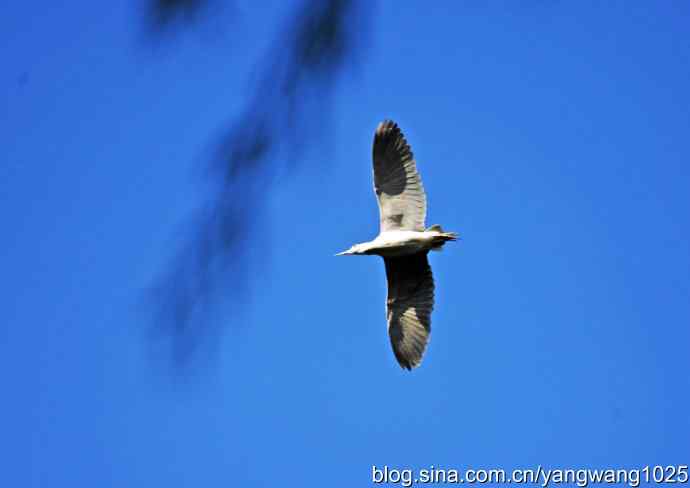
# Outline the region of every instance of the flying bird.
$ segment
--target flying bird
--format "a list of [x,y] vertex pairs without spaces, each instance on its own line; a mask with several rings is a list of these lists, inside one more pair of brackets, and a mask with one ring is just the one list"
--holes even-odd
[[434,303],[434,282],[427,255],[430,250],[440,251],[447,241],[456,241],[457,233],[444,231],[439,224],[425,229],[425,222],[427,205],[426,196],[413,154],[397,124],[389,120],[380,123],[375,132],[373,147],[373,168],[374,188],[380,212],[380,233],[373,241],[357,244],[336,255],[378,255],[384,258],[388,287],[387,300],[387,315],[388,331],[394,355],[401,367],[410,370],[420,364],[428,342],[430,333],[430,318]]

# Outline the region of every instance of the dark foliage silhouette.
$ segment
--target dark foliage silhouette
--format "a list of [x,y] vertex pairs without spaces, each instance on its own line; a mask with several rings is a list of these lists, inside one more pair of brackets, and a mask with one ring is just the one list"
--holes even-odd
[[[327,116],[328,101],[339,78],[362,54],[365,29],[362,5],[356,0],[310,0],[302,3],[285,23],[285,27],[276,37],[275,42],[258,64],[255,81],[251,86],[246,106],[220,138],[208,172],[211,191],[208,204],[191,219],[178,253],[152,287],[156,316],[154,321],[155,343],[161,344],[178,372],[185,370],[201,357],[207,358],[214,353],[213,347],[228,325],[237,326],[241,318],[241,306],[249,291],[251,271],[261,264],[249,258],[247,245],[264,211],[262,198],[278,176],[296,169],[307,142],[323,136],[322,127]],[[165,29],[167,19],[192,17],[204,9],[205,1],[169,0],[153,2],[152,9],[161,21],[158,25]],[[261,246],[261,240],[251,240],[252,247]],[[230,308],[233,314],[223,313]]]
[[209,7],[209,0],[153,0],[149,2],[146,14],[149,25],[152,33],[158,34],[171,27],[175,24],[183,25],[192,23],[204,14],[205,10]]

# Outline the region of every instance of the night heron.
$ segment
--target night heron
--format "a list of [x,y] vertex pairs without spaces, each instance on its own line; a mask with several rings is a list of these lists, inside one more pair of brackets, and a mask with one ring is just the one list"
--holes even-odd
[[420,365],[429,337],[430,331],[430,318],[434,302],[434,282],[427,256],[429,250],[440,250],[446,241],[456,241],[457,233],[443,231],[439,224],[425,229],[426,197],[412,152],[397,124],[391,121],[383,121],[376,129],[373,147],[373,165],[374,187],[380,211],[380,233],[373,241],[354,245],[348,250],[336,255],[378,255],[384,258],[388,287],[387,306],[388,331],[394,354],[401,367],[409,370]]

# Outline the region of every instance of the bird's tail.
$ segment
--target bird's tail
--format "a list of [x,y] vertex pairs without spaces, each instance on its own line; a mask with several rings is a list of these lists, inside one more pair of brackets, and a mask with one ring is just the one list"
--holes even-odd
[[438,236],[434,236],[431,246],[431,250],[436,251],[441,251],[444,244],[449,241],[456,241],[458,237],[458,234],[454,232],[445,232],[440,225],[436,224],[425,230],[428,231],[432,231],[440,233]]

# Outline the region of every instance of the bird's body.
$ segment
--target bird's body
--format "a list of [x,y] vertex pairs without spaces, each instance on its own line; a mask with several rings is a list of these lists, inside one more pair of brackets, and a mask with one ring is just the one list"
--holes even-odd
[[373,148],[374,188],[379,204],[381,229],[379,235],[372,241],[355,245],[338,255],[378,255],[384,257],[388,287],[387,310],[388,330],[395,357],[403,368],[410,369],[419,365],[425,350],[430,332],[430,317],[434,302],[434,283],[427,256],[429,250],[440,250],[445,242],[456,240],[457,234],[445,231],[437,224],[425,229],[426,197],[412,152],[398,126],[393,121],[383,121],[376,129]]
[[[384,257],[401,257],[421,252],[425,252],[437,248],[445,242],[449,240],[454,240],[454,236],[439,230],[411,231],[405,230],[393,230],[380,233],[373,241],[356,245],[359,251],[357,254],[365,254],[378,255]],[[340,254],[344,256],[347,252]]]

